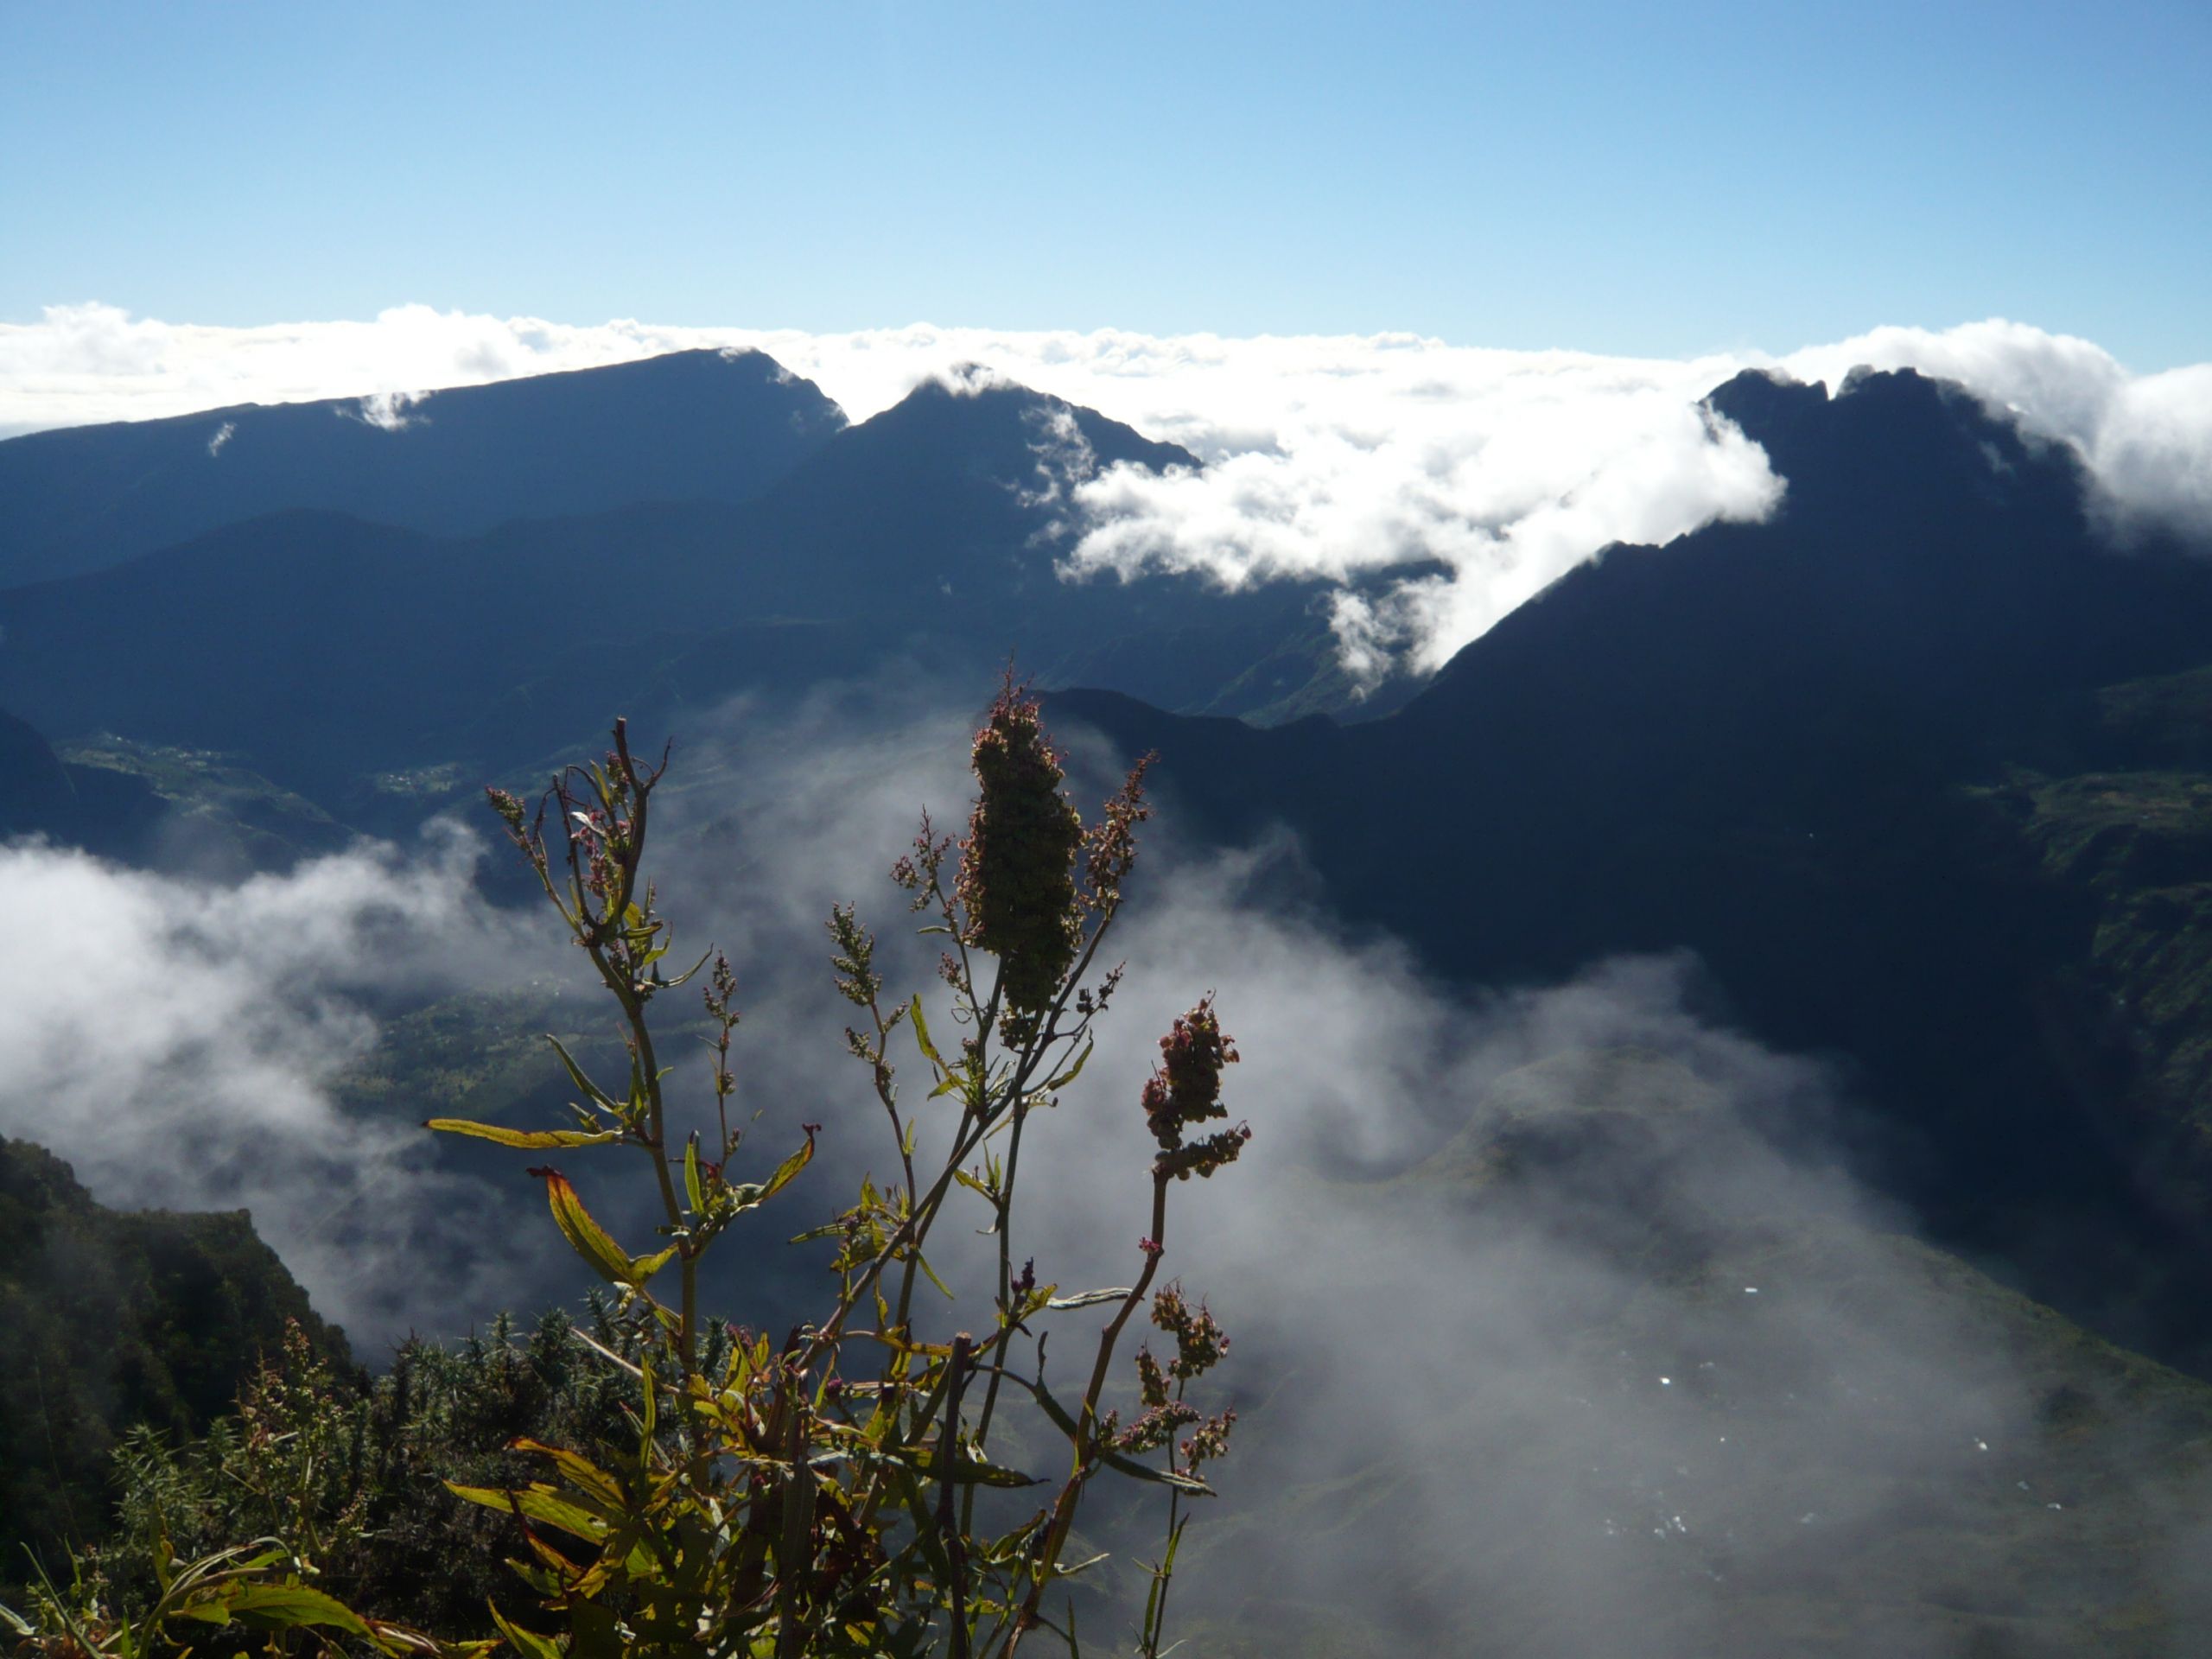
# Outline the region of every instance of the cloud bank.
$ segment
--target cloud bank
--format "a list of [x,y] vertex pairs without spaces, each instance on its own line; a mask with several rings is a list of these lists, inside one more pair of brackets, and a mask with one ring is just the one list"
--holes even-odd
[[0,880],[24,947],[0,958],[0,1133],[40,1142],[69,1160],[98,1199],[116,1207],[249,1210],[261,1236],[369,1356],[389,1337],[497,1311],[514,1264],[503,1238],[480,1224],[493,1197],[476,1181],[437,1167],[419,1116],[383,1122],[345,1111],[330,1085],[378,1039],[374,1004],[394,994],[500,982],[530,960],[529,935],[475,899],[469,876],[478,850],[472,838],[442,831],[413,853],[371,844],[233,886],[118,868],[35,842],[0,846]]
[[2037,434],[2080,449],[2120,526],[2174,526],[2212,535],[2212,364],[2138,377],[2092,342],[1997,320],[1937,331],[1896,327],[1785,353],[1735,352],[1676,360],[1482,350],[1413,335],[1234,338],[916,327],[829,334],[618,321],[586,327],[400,306],[372,320],[231,328],[169,324],[91,304],[50,308],[39,323],[0,326],[0,435],[49,426],[182,413],[241,402],[360,397],[364,417],[393,427],[435,410],[416,397],[429,389],[613,363],[685,348],[759,347],[818,384],[859,420],[967,363],[1091,408],[1192,450],[1205,468],[1160,479],[1122,468],[1094,480],[1077,494],[1069,562],[1074,570],[1129,572],[1149,567],[1205,571],[1230,586],[1288,575],[1347,579],[1420,558],[1441,561],[1443,571],[1338,602],[1338,630],[1353,659],[1376,667],[1395,651],[1431,668],[1560,574],[1616,541],[1662,542],[1711,521],[1761,517],[1783,489],[1757,447],[1697,411],[1702,394],[1745,367],[1777,368],[1834,386],[1854,365],[1914,368],[1960,380]]

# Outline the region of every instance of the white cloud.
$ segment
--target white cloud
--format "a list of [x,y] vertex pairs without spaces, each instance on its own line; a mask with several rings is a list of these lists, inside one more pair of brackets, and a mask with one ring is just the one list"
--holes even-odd
[[1995,319],[1942,331],[1886,327],[1832,346],[1808,347],[1783,360],[1799,378],[1826,380],[1833,388],[1854,365],[1889,369],[1909,367],[1966,385],[1994,408],[2015,413],[2029,431],[2074,446],[2088,462],[2120,529],[2172,528],[2199,536],[2212,534],[2212,363],[2135,377],[2094,342]]
[[0,878],[22,938],[41,944],[0,960],[0,1133],[34,1140],[68,1160],[99,1199],[122,1207],[250,1210],[258,1231],[309,1289],[319,1310],[345,1325],[366,1352],[416,1323],[482,1315],[512,1293],[509,1246],[479,1223],[495,1195],[435,1166],[420,1116],[373,1121],[346,1112],[332,1095],[333,1079],[373,1046],[378,1028],[369,1005],[398,989],[495,982],[515,969],[526,935],[472,896],[473,838],[443,833],[412,855],[372,844],[231,887],[123,868],[32,842],[0,846]]
[[399,306],[372,320],[231,328],[168,324],[92,304],[50,308],[39,323],[0,326],[0,431],[180,413],[242,402],[359,397],[365,410],[398,420],[423,390],[606,364],[684,348],[757,346],[817,384],[860,420],[930,379],[967,390],[1009,379],[1069,398],[1189,448],[1206,464],[1199,474],[1106,474],[1077,493],[1086,533],[1071,543],[1074,566],[1126,570],[1149,564],[1209,571],[1232,584],[1291,574],[1341,578],[1422,556],[1442,561],[1448,573],[1338,603],[1338,632],[1354,654],[1405,648],[1432,666],[1564,571],[1616,540],[1662,541],[1716,518],[1758,517],[1778,490],[1757,447],[1699,416],[1696,400],[1742,367],[1778,367],[1835,385],[1855,364],[1915,368],[1959,379],[2042,435],[2076,446],[2091,464],[2117,524],[2212,525],[2212,365],[2135,377],[2094,343],[1998,320],[1938,331],[1892,327],[1777,357],[1751,351],[1677,359],[1481,350],[1413,335],[1254,338],[908,327],[836,334],[613,321],[588,327]]
[[1715,518],[1762,517],[1780,493],[1761,453],[1732,429],[1707,422],[1696,400],[1734,370],[1726,360],[1634,363],[1564,353],[1465,353],[1424,343],[1360,352],[1354,342],[1236,342],[1214,373],[1205,408],[1227,411],[1221,429],[1178,433],[1211,459],[1205,470],[1156,475],[1118,468],[1079,492],[1095,525],[1077,546],[1076,563],[1129,571],[1148,565],[1210,569],[1233,585],[1282,575],[1341,577],[1421,557],[1442,559],[1452,575],[1403,586],[1381,613],[1354,600],[1339,614],[1339,632],[1369,639],[1403,638],[1429,668],[1598,549],[1615,541],[1665,541]]

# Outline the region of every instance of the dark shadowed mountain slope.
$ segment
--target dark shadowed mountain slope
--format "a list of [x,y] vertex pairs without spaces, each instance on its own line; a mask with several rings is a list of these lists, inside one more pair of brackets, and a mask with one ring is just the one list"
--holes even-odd
[[115,769],[74,766],[55,751],[39,731],[16,717],[0,709],[0,842],[19,836],[36,836],[104,854],[150,863],[158,855],[165,810],[163,798],[143,779]]
[[76,797],[63,764],[41,734],[17,717],[0,709],[0,839],[27,833],[66,833],[76,816]]
[[[2000,1254],[2039,1292],[2139,1342],[2202,1340],[2209,1185],[2176,1180],[2167,1109],[2146,1100],[2130,1015],[2088,977],[2103,899],[2057,875],[1985,791],[2016,768],[2062,776],[2097,763],[2111,688],[2212,663],[2212,565],[2166,549],[2115,555],[2085,522],[2082,474],[2067,453],[2037,449],[1956,391],[1909,373],[1858,377],[1835,396],[1745,376],[1714,394],[1790,481],[1787,501],[1770,524],[1713,526],[1662,549],[1621,548],[1572,574],[1465,651],[1398,715],[1356,728],[1306,725],[1263,734],[1073,696],[1065,702],[1132,747],[1161,751],[1164,782],[1199,820],[1233,836],[1279,818],[1297,829],[1332,894],[1351,915],[1402,933],[1450,972],[1491,982],[1554,976],[1612,951],[1694,949],[1743,1020],[1771,1041],[1851,1057],[1876,1111],[1866,1160],[1960,1244]],[[2204,844],[2173,839],[2167,884],[2212,882]],[[2167,703],[2135,698],[2152,729],[2177,723]]]
[[840,434],[754,503],[657,503],[590,516],[519,521],[459,541],[321,512],[270,515],[107,570],[0,593],[0,696],[64,741],[106,732],[148,743],[220,751],[330,810],[341,810],[371,774],[454,768],[461,785],[589,741],[617,707],[647,729],[672,726],[743,688],[792,692],[898,653],[981,681],[1011,653],[1049,682],[1076,667],[1167,706],[1205,706],[1311,628],[1311,592],[1287,586],[1229,596],[1185,576],[1069,584],[1056,575],[1071,484],[1106,463],[1195,464],[1097,415],[1013,387],[957,392],[932,384],[870,422]]
[[0,1583],[25,1578],[22,1544],[92,1538],[105,1531],[111,1494],[109,1451],[122,1429],[143,1422],[173,1433],[198,1433],[230,1406],[264,1352],[276,1353],[288,1321],[298,1320],[323,1354],[346,1361],[344,1337],[310,1312],[305,1294],[257,1236],[245,1213],[113,1212],[97,1205],[63,1162],[29,1142],[0,1140],[0,1548],[9,1559]]
[[692,351],[618,365],[442,391],[374,419],[375,404],[359,398],[230,408],[168,419],[60,429],[0,442],[0,587],[107,567],[245,519],[288,509],[321,509],[447,535],[478,533],[510,518],[590,513],[640,501],[747,499],[845,427],[843,413],[810,382],[791,375],[763,353]]
[[[1257,687],[1238,698],[1231,689],[1256,664],[1309,633],[1319,586],[1288,584],[1227,595],[1200,578],[1165,575],[1065,582],[1057,568],[1074,541],[1073,488],[1118,462],[1158,470],[1198,465],[1195,456],[1089,410],[1007,384],[949,387],[929,382],[898,405],[841,436],[747,509],[745,531],[756,567],[747,590],[788,613],[856,625],[885,639],[944,641],[1001,663],[1012,653],[1046,683],[1069,683],[1078,673],[1169,707],[1203,707],[1228,696],[1239,713],[1281,690]],[[1308,678],[1328,666],[1318,654],[1282,677]]]

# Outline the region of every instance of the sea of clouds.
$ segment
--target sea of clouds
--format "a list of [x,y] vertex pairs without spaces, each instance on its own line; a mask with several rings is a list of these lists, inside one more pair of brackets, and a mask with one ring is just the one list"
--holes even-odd
[[1837,385],[1853,366],[1912,367],[1961,382],[2036,434],[2074,447],[2088,464],[2116,526],[2212,533],[2212,364],[2135,375],[2094,343],[1997,319],[1940,330],[1888,327],[1835,343],[1673,359],[1486,350],[1410,334],[1254,338],[914,326],[836,334],[612,321],[588,327],[400,306],[366,321],[225,327],[171,324],[92,304],[50,307],[38,323],[0,325],[0,436],[59,425],[166,416],[242,403],[359,397],[368,415],[435,418],[435,389],[613,363],[685,348],[758,347],[817,384],[859,421],[971,363],[1185,446],[1204,467],[1160,476],[1117,467],[1077,492],[1071,569],[1195,569],[1232,586],[1284,575],[1344,578],[1427,557],[1450,572],[1339,601],[1337,629],[1354,664],[1377,671],[1394,656],[1431,669],[1567,569],[1618,542],[1661,543],[1714,520],[1762,518],[1785,491],[1758,447],[1700,411],[1702,396],[1746,366]]

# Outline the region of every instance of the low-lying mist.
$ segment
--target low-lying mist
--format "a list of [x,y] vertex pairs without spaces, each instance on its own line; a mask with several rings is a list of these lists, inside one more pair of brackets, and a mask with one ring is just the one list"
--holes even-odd
[[[1094,1059],[1028,1143],[1014,1252],[1065,1289],[1129,1283],[1148,1218],[1149,1141],[1136,1097],[1169,1020],[1210,990],[1242,1052],[1225,1097],[1256,1134],[1240,1164],[1173,1192],[1164,1270],[1206,1298],[1234,1339],[1218,1382],[1243,1418],[1175,1592],[1197,1651],[1229,1654],[2185,1654],[2211,1613],[2204,1391],[2101,1344],[1914,1239],[1910,1224],[1851,1178],[1836,1151],[1853,1106],[1827,1071],[1730,1029],[1694,960],[1665,957],[1595,963],[1566,984],[1476,989],[1432,983],[1394,941],[1342,931],[1287,840],[1226,852],[1184,844],[1163,799],[1109,957],[1129,963]],[[453,1163],[414,1124],[442,1101],[378,1117],[340,1107],[334,1084],[378,1041],[376,1010],[459,989],[583,972],[532,915],[490,908],[470,885],[471,842],[447,829],[410,851],[370,846],[229,889],[126,872],[36,846],[8,849],[0,880],[29,924],[0,990],[0,1129],[53,1145],[107,1203],[242,1205],[365,1351],[411,1328],[447,1332],[578,1284],[521,1164]],[[741,983],[735,1071],[762,1171],[817,1122],[823,1156],[791,1192],[723,1245],[716,1306],[757,1324],[805,1306],[811,1263],[780,1242],[841,1209],[859,1174],[894,1162],[887,1129],[843,1043],[821,918],[848,898],[880,937],[887,988],[934,994],[936,951],[883,875],[929,806],[941,831],[963,827],[972,696],[893,674],[778,713],[733,706],[683,736],[657,810],[662,906],[677,925],[677,959],[719,943]],[[632,1154],[577,1152],[562,1160],[597,1213],[644,1243]],[[1092,810],[1111,781],[1102,753],[1071,731],[1077,802]],[[1096,1316],[1056,1315],[1053,1364],[1076,1365]],[[995,1247],[948,1225],[948,1282]],[[706,1104],[704,1054],[680,1061],[674,1097]],[[982,1297],[941,1311],[947,1327],[988,1328]],[[677,1026],[696,1011],[688,990],[663,1004]],[[909,1102],[925,1070],[907,1048]]]
[[235,884],[125,869],[34,842],[0,847],[0,879],[22,944],[0,962],[0,1133],[39,1142],[66,1158],[101,1202],[122,1207],[245,1210],[327,1315],[373,1341],[416,1325],[443,1327],[501,1294],[512,1256],[503,1236],[477,1224],[485,1198],[475,1182],[438,1167],[414,1123],[365,1119],[339,1109],[331,1083],[378,1039],[374,1008],[529,971],[530,934],[476,899],[470,876],[482,844],[474,835],[441,825],[411,849],[371,844]]

